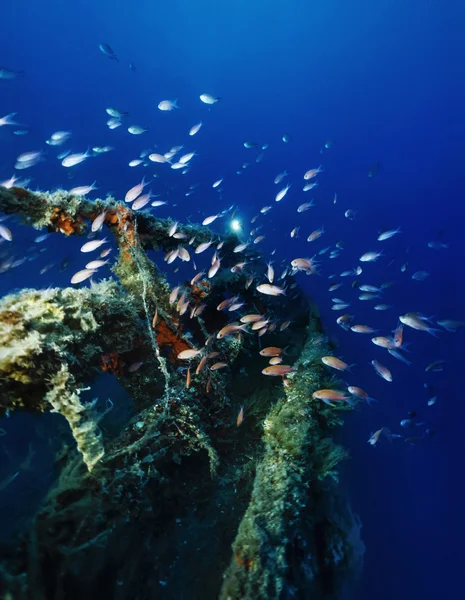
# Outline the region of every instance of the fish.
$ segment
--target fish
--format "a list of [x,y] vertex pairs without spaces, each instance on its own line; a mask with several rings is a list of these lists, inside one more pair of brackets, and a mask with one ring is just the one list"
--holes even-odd
[[240,426],[242,423],[244,419],[244,406],[242,405],[237,416],[236,423],[237,426]]
[[341,391],[330,389],[321,389],[313,392],[312,397],[322,401],[326,404],[333,407],[336,405],[332,402],[347,402],[349,399],[345,393]]
[[318,168],[315,168],[307,170],[303,176],[305,180],[309,180],[314,178],[315,177],[320,173],[323,171],[322,166],[321,164]]
[[200,354],[201,350],[193,349],[188,349],[183,351],[182,351],[177,355],[177,359],[182,360],[190,360],[190,359],[195,357]]
[[105,110],[108,115],[112,117],[120,119],[124,117],[129,115],[129,112],[120,111],[119,109],[113,107],[109,107],[105,109]]
[[131,125],[133,126],[129,126],[127,130],[130,134],[135,135],[140,135],[148,131],[148,128],[137,125]]
[[437,333],[441,330],[439,330],[430,326],[430,319],[419,314],[415,312],[407,313],[399,317],[400,322],[405,325],[416,330],[423,331],[427,332],[437,338]]
[[385,427],[383,427],[372,434],[369,439],[367,443],[368,443],[373,446],[377,445],[380,439],[381,435],[384,435],[389,441],[393,440],[389,429]]
[[301,204],[297,209],[297,212],[300,213],[304,212],[315,205],[313,201],[312,199],[312,201],[305,203]]
[[344,215],[347,219],[351,220],[355,220],[356,212],[351,209],[349,209],[345,211]]
[[345,371],[349,370],[350,371],[351,366],[355,366],[353,365],[349,365],[343,361],[335,357],[331,356],[325,356],[321,358],[321,360],[326,366],[333,368],[340,371]]
[[282,141],[286,143],[289,143],[292,139],[292,137],[288,134],[284,134],[282,137]]
[[351,330],[356,333],[368,334],[375,333],[377,330],[369,326],[365,325],[353,325],[352,327],[351,325]]
[[316,274],[316,265],[312,259],[306,258],[296,258],[291,261],[291,266],[298,271],[303,271],[309,274]]
[[215,214],[217,215],[213,215],[206,218],[202,221],[202,225],[206,226],[209,225],[214,222],[217,218],[221,216],[221,214]]
[[146,206],[150,201],[152,197],[152,195],[150,191],[148,194],[144,194],[139,196],[133,203],[131,207],[134,210],[139,210]]
[[285,171],[277,175],[274,180],[274,184],[278,184],[282,181],[284,177],[288,176],[287,170],[285,170]]
[[282,349],[278,347],[269,347],[262,349],[259,353],[261,356],[266,357],[275,357],[279,356],[283,353],[283,349]]
[[129,364],[128,371],[130,373],[137,372],[144,363],[140,361],[139,362],[135,362],[130,365]]
[[396,235],[403,232],[398,228],[393,230],[388,230],[380,233],[377,239],[379,241],[384,241],[391,238]]
[[293,367],[289,365],[278,364],[280,365],[271,365],[267,367],[262,370],[262,374],[269,376],[284,376],[294,371]]
[[235,323],[230,323],[224,327],[219,331],[217,335],[217,339],[223,339],[223,338],[239,331],[245,331],[246,327],[246,325],[245,324]]
[[350,306],[350,303],[342,303],[338,304],[334,304],[331,308],[331,310],[337,311],[344,310]]
[[286,290],[278,286],[273,285],[269,284],[261,284],[256,287],[256,289],[261,293],[267,295],[275,296],[280,295],[284,295],[286,294]]
[[75,195],[77,195],[84,196],[97,189],[99,189],[95,186],[96,182],[95,181],[89,186],[79,186],[71,189],[69,193]]
[[108,260],[106,261],[99,259],[91,261],[90,262],[86,264],[86,269],[97,269],[103,266],[109,262]]
[[371,363],[374,368],[375,371],[380,377],[389,382],[393,382],[393,378],[391,373],[388,368],[383,365],[378,361],[376,360],[372,360]]
[[308,242],[312,242],[319,238],[320,237],[325,233],[324,227],[320,227],[322,228],[315,230],[308,236],[307,241]]
[[89,278],[95,273],[98,271],[94,269],[85,269],[79,271],[73,275],[70,281],[73,284],[81,283],[82,282]]
[[425,369],[426,372],[439,372],[444,370],[444,364],[446,364],[446,360],[436,360],[429,364]]
[[99,47],[100,51],[106,56],[111,59],[119,62],[119,60],[116,55],[114,51],[109,44],[105,43],[103,43],[99,45]]
[[141,183],[140,183],[133,187],[126,193],[125,198],[125,202],[128,203],[132,202],[140,196],[144,188],[149,183],[145,182],[145,177],[144,177]]
[[374,398],[370,397],[367,392],[363,389],[359,387],[355,386],[348,386],[348,390],[350,394],[358,398],[366,401],[369,405],[373,402],[378,402]]
[[218,362],[214,364],[210,367],[211,372],[212,371],[214,371],[227,367],[228,365],[228,364],[224,362]]
[[196,135],[204,123],[200,122],[195,125],[191,127],[189,131],[189,135],[192,136]]
[[378,304],[378,305],[373,306],[374,310],[381,311],[387,310],[391,308],[392,308],[392,306],[387,304]]
[[436,241],[432,241],[427,243],[428,247],[432,249],[445,249],[449,248],[449,244]]
[[278,202],[282,200],[285,196],[289,190],[291,186],[291,184],[288,184],[276,194],[275,199],[276,202]]
[[370,251],[361,256],[359,259],[362,262],[372,262],[376,261],[382,256],[383,256],[382,252]]
[[61,162],[62,166],[67,168],[75,166],[83,162],[88,158],[93,156],[89,149],[83,153],[79,153],[71,154],[65,157]]
[[430,273],[426,271],[417,271],[412,275],[412,279],[415,280],[419,281],[423,281],[427,279],[429,277]]
[[350,330],[350,323],[353,321],[354,317],[353,315],[345,314],[337,318],[336,323],[342,328],[346,330]]
[[6,116],[0,118],[0,126],[10,125],[14,126],[19,125],[18,123],[13,120],[17,113],[11,113],[7,115],[4,115]]
[[437,323],[439,325],[449,332],[456,332],[457,328],[460,327],[465,326],[465,321],[462,321],[446,319],[444,320],[438,320]]
[[163,164],[164,163],[169,163],[170,159],[163,155],[158,153],[153,153],[149,154],[148,159],[152,162]]
[[15,71],[8,69],[4,68],[0,68],[0,79],[7,80],[11,80],[16,78],[20,76],[24,76],[25,72],[23,71]]
[[220,97],[216,97],[206,93],[199,95],[200,100],[204,103],[211,105],[215,104],[222,99]]
[[170,111],[174,109],[179,109],[179,107],[177,103],[177,99],[173,100],[166,100],[160,101],[158,105],[158,109],[161,111]]
[[304,192],[309,191],[317,186],[318,186],[318,182],[312,182],[304,185],[302,189],[303,189]]
[[108,243],[105,237],[103,240],[92,240],[88,242],[87,242],[81,247],[80,251],[84,253],[92,252],[93,251],[97,249],[102,245],[106,243]]
[[263,315],[259,314],[248,314],[250,315],[245,315],[240,318],[241,323],[251,323],[259,321],[263,319]]
[[132,160],[128,163],[130,167],[134,167],[138,166],[143,163],[143,159],[136,159]]
[[7,241],[11,241],[13,240],[13,236],[11,230],[5,226],[1,224],[0,225],[0,237]]

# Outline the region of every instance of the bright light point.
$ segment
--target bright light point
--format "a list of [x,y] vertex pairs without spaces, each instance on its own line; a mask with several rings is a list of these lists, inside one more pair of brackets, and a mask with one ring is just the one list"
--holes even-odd
[[239,220],[235,219],[231,221],[231,229],[234,231],[240,231],[241,229],[241,224]]

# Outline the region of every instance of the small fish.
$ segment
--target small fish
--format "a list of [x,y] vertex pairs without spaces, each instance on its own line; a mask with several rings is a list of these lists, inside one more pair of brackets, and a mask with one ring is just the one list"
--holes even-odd
[[463,326],[465,326],[465,321],[460,321],[447,319],[445,320],[438,320],[437,323],[447,331],[450,332],[456,332],[457,328]]
[[11,125],[15,126],[20,124],[17,123],[13,120],[17,113],[11,113],[1,118],[0,119],[0,126]]
[[412,275],[412,279],[419,281],[423,281],[427,279],[429,277],[430,273],[426,271],[417,271]]
[[325,233],[324,227],[320,227],[322,228],[315,230],[308,236],[307,241],[308,242],[312,242],[319,238],[320,237]]
[[400,322],[405,325],[416,330],[425,331],[436,337],[437,337],[436,333],[440,330],[430,327],[429,318],[421,315],[415,312],[411,312],[406,314],[399,317]]
[[138,166],[143,163],[143,159],[134,159],[129,162],[129,166],[131,167],[135,167]]
[[333,407],[336,405],[332,402],[341,402],[348,401],[348,398],[345,393],[337,390],[327,389],[321,389],[313,392],[312,397],[322,401],[326,404]]
[[192,349],[189,349],[182,351],[177,355],[177,359],[184,360],[188,360],[197,356],[201,351],[201,350]]
[[228,364],[224,362],[218,362],[214,364],[210,367],[211,372],[212,371],[214,371],[227,367],[228,365]]
[[372,434],[369,439],[368,442],[370,445],[375,446],[377,445],[380,439],[381,435],[384,435],[390,442],[392,439],[391,434],[389,429],[384,427],[383,427]]
[[7,241],[11,241],[10,242],[13,240],[13,236],[11,231],[5,226],[1,224],[0,225],[0,237]]
[[359,387],[355,386],[350,386],[346,389],[348,389],[349,393],[358,398],[364,400],[369,404],[371,404],[371,402],[376,402],[376,400],[375,399],[370,397],[366,391]]
[[143,362],[135,362],[130,365],[129,364],[128,371],[129,373],[133,373],[139,370],[140,368],[143,364]]
[[232,323],[227,325],[220,330],[217,335],[217,339],[223,339],[223,338],[239,331],[244,331],[246,327],[246,325],[244,324],[236,323]]
[[148,131],[148,128],[137,125],[133,125],[128,127],[128,132],[133,135],[140,135]]
[[382,256],[383,256],[382,252],[379,252],[371,251],[362,255],[359,259],[362,262],[372,262],[376,261]]
[[286,365],[281,364],[277,365],[272,365],[267,367],[262,370],[262,374],[270,376],[284,376],[294,371],[293,367]]
[[297,209],[297,212],[300,213],[304,212],[310,208],[314,206],[314,204],[313,200],[309,202],[301,204]]
[[353,321],[354,317],[353,315],[345,314],[337,318],[336,323],[342,328],[346,330],[350,330],[350,323]]
[[432,249],[445,249],[449,248],[449,244],[436,241],[432,241],[427,243],[428,247]]
[[305,172],[304,177],[305,180],[309,180],[314,178],[315,177],[320,173],[323,171],[322,166],[321,164],[318,168],[309,169],[309,170]]
[[106,243],[108,243],[105,237],[103,240],[93,240],[86,243],[81,247],[80,251],[84,253],[86,253],[91,252],[97,249],[102,245]]
[[391,238],[396,235],[400,233],[402,233],[400,229],[398,228],[399,229],[389,230],[380,233],[377,239],[379,241],[384,241]]
[[343,303],[339,304],[334,304],[331,308],[332,310],[337,311],[344,310],[350,306],[350,303]]
[[437,396],[434,396],[429,399],[427,403],[427,406],[432,406],[436,403],[437,399]]
[[86,280],[98,271],[91,269],[85,269],[80,271],[79,271],[72,276],[71,280],[70,280],[72,284],[76,284]]
[[13,71],[9,69],[4,68],[0,68],[0,79],[7,80],[15,79],[19,76],[23,76],[24,75],[24,71]]
[[109,44],[105,43],[99,45],[99,48],[102,53],[109,58],[113,60],[119,61],[114,51]]
[[143,178],[142,182],[133,187],[126,193],[125,198],[125,202],[128,203],[132,202],[140,196],[144,188],[149,183],[145,182],[145,178]]
[[216,103],[222,99],[219,97],[215,97],[209,94],[204,94],[199,95],[200,100],[204,103],[207,104],[212,105]]
[[274,285],[268,284],[261,284],[256,287],[257,291],[266,295],[276,296],[281,295],[285,295],[286,291],[286,290],[280,287]]
[[284,134],[282,137],[282,141],[286,143],[289,143],[292,139],[292,137],[288,134]]
[[179,109],[179,107],[177,104],[177,99],[173,100],[164,100],[160,102],[159,101],[158,108],[160,111],[170,111],[174,109]]
[[86,269],[97,269],[103,266],[109,262],[110,261],[104,261],[100,259],[98,259],[96,260],[90,261],[90,262],[86,264]]
[[77,195],[84,196],[97,189],[99,189],[94,185],[96,184],[95,180],[91,185],[85,186],[79,186],[71,189],[69,193],[73,195]]
[[393,307],[392,306],[387,304],[379,304],[374,306],[374,310],[380,311],[384,311],[389,309]]
[[190,130],[189,131],[189,135],[192,136],[196,135],[204,123],[200,122],[193,126],[192,126]]
[[152,195],[150,191],[148,194],[144,194],[139,196],[133,203],[131,207],[134,210],[139,210],[146,206],[150,201],[152,197]]
[[217,215],[213,215],[206,218],[202,221],[202,225],[206,226],[209,225],[214,222],[217,218],[221,216],[221,214],[215,214]]
[[283,349],[278,347],[269,347],[262,349],[259,353],[261,356],[266,357],[275,357],[279,356],[283,353]]
[[291,186],[291,184],[287,184],[285,188],[281,189],[277,194],[275,198],[275,201],[278,202],[282,200],[285,196],[289,190]]
[[352,331],[356,333],[368,334],[375,333],[377,330],[369,326],[363,325],[353,325],[351,328]]
[[344,215],[347,219],[351,220],[355,220],[356,212],[351,209],[349,209],[345,211]]
[[325,356],[321,358],[321,360],[326,366],[333,368],[340,371],[345,371],[349,370],[349,372],[352,365],[349,365],[343,361],[335,357],[331,356]]
[[81,153],[71,154],[65,157],[61,162],[62,166],[67,168],[75,166],[83,162],[88,158],[93,156],[88,148],[85,153]]
[[237,416],[236,423],[237,426],[240,426],[242,423],[244,419],[244,406],[242,405]]
[[118,109],[113,107],[109,107],[105,109],[107,114],[112,117],[119,119],[121,119],[124,117],[129,115],[129,113],[127,112],[121,111]]
[[425,369],[426,372],[440,372],[444,370],[444,366],[447,362],[444,360],[436,360],[429,364]]
[[274,180],[274,184],[278,184],[282,181],[284,177],[288,176],[288,174],[286,170],[285,171],[277,175]]
[[391,373],[388,368],[383,365],[378,361],[376,360],[372,360],[371,363],[374,368],[375,371],[380,377],[389,382],[393,382],[393,378]]
[[312,182],[304,185],[303,190],[305,192],[309,191],[314,188],[318,186],[318,182]]

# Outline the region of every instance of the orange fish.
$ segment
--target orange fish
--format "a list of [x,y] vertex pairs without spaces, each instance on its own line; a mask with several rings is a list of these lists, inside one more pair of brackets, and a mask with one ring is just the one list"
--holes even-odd
[[281,363],[283,359],[280,357],[274,357],[270,359],[269,364],[272,365],[277,365]]
[[278,364],[280,365],[274,365],[267,367],[266,368],[262,370],[262,374],[268,375],[271,376],[283,376],[289,373],[294,371],[293,367],[286,365]]
[[312,395],[313,398],[321,400],[327,404],[331,406],[336,406],[330,401],[347,401],[348,397],[342,392],[336,390],[328,389],[320,389],[322,390],[315,391]]
[[221,339],[234,333],[240,330],[244,330],[246,326],[245,324],[232,323],[228,325],[227,325],[220,330],[217,335],[217,339]]
[[187,390],[190,386],[191,382],[191,378],[190,365],[187,371],[186,380],[186,388]]
[[158,309],[156,309],[155,314],[152,321],[152,328],[155,328],[157,323],[158,317]]
[[263,349],[258,353],[262,356],[267,357],[275,357],[280,355],[283,351],[283,349],[276,347],[268,347]]
[[244,406],[242,405],[238,414],[236,422],[236,425],[239,426],[241,425],[244,419]]
[[228,366],[228,364],[223,362],[218,362],[211,366],[210,369],[211,371],[215,371],[226,367]]
[[203,370],[207,361],[207,356],[203,356],[200,361],[196,369],[195,373],[198,374]]
[[325,356],[321,358],[322,361],[325,365],[340,371],[343,371],[350,370],[350,366],[348,364],[341,360],[335,357],[331,356]]
[[358,333],[367,334],[373,333],[377,331],[377,330],[369,326],[363,325],[352,325],[354,326],[350,327],[351,331]]
[[181,351],[177,356],[177,358],[183,360],[187,360],[193,358],[199,354],[201,350],[191,349],[186,349],[188,350]]

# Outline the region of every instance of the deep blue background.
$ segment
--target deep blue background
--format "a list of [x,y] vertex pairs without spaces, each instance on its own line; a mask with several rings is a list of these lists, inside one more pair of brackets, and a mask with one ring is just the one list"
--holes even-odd
[[[436,338],[406,329],[414,364],[410,369],[371,344],[368,338],[338,329],[330,297],[348,299],[358,322],[377,326],[385,336],[404,312],[418,311],[441,318],[465,319],[464,239],[465,129],[464,108],[465,6],[458,2],[381,0],[369,1],[216,1],[120,2],[33,0],[2,6],[1,67],[25,71],[25,76],[12,81],[0,81],[0,116],[14,111],[31,132],[17,138],[8,127],[0,128],[0,181],[11,176],[16,156],[25,151],[47,149],[46,161],[20,174],[33,177],[31,188],[51,189],[98,183],[100,196],[112,191],[119,199],[144,175],[158,174],[150,189],[170,202],[155,214],[197,221],[235,203],[247,234],[248,221],[264,205],[273,205],[272,211],[257,221],[267,237],[262,244],[264,256],[276,248],[276,261],[310,255],[343,239],[346,247],[338,259],[321,256],[321,277],[299,276],[299,281],[320,306],[327,333],[339,341],[338,355],[358,365],[347,380],[368,390],[380,403],[350,415],[342,436],[352,453],[344,478],[364,524],[363,535],[367,547],[365,571],[356,597],[361,600],[465,598],[463,536],[465,531],[463,465],[465,455],[463,374],[465,328]],[[0,276],[1,291],[27,286],[65,285],[84,262],[78,251],[81,241],[52,236],[42,246],[32,243],[35,233],[8,220],[16,238],[7,250],[18,258],[46,248],[40,257]],[[348,277],[341,289],[329,294],[327,276],[357,266],[360,254],[380,247],[385,255],[376,263],[365,265],[361,283],[395,282],[382,299],[395,307],[385,313],[374,312],[371,303],[359,302]],[[412,409],[438,434],[413,447],[401,441],[373,448],[365,444],[371,432],[384,425],[399,433],[399,422]],[[116,150],[76,167],[72,181],[45,141],[57,129],[72,130],[71,149],[83,152],[88,146],[111,145]],[[129,169],[128,162],[156,143],[159,153],[181,144],[198,153],[187,176],[162,165]],[[276,206],[274,177],[286,168],[293,185],[284,200]],[[107,105],[131,112],[123,127],[112,131],[106,127]],[[303,172],[323,163],[317,189],[303,194]],[[392,385],[378,378],[367,363],[375,357],[393,369]],[[243,148],[245,140],[270,144],[260,164],[255,162],[257,151]],[[378,229],[401,226],[403,234],[378,244]],[[38,270],[47,264],[57,264],[69,255],[72,269],[61,274],[56,265],[42,276]],[[177,98],[180,109],[166,114],[156,110],[160,100]],[[439,358],[448,360],[444,372],[424,374],[425,365]],[[434,385],[439,399],[433,407],[426,407],[425,381]],[[197,99],[204,91],[223,98],[211,110]],[[111,61],[97,50],[101,42],[110,43],[121,62]],[[310,246],[305,240],[309,233],[323,224],[327,233]],[[125,129],[132,123],[150,128],[143,136],[131,136]],[[450,244],[449,250],[429,250],[426,242],[439,239]],[[316,208],[297,215],[297,205],[315,198]],[[419,269],[432,273],[425,282],[413,281],[410,274]],[[193,139],[187,135],[189,128],[202,119],[204,126]],[[370,167],[379,160],[382,169],[372,179],[367,176]],[[334,147],[320,154],[320,148],[327,139],[335,139]],[[347,208],[358,211],[355,222],[343,217]],[[288,232],[300,224],[302,237],[291,239]],[[224,176],[221,195],[210,185]],[[192,196],[183,195],[194,182],[200,184]],[[236,172],[244,162],[252,163],[239,177]],[[293,137],[287,145],[280,140],[285,132]],[[192,271],[184,266],[177,277],[188,276]],[[404,261],[410,264],[406,274],[399,271]],[[137,73],[129,71],[129,61],[135,62]],[[2,479],[11,472],[2,464]],[[14,445],[11,436],[0,441]],[[16,482],[7,489],[14,495]]]

